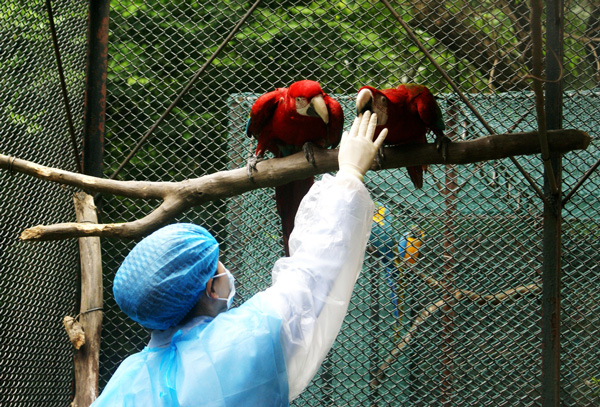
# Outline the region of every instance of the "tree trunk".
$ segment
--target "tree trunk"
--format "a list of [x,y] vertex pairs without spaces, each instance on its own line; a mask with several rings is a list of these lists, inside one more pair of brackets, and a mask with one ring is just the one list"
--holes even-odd
[[[85,333],[85,344],[75,351],[74,359],[76,392],[72,407],[87,407],[98,397],[99,358],[101,327],[103,315],[102,310],[102,267],[100,241],[100,237],[80,237],[79,241],[81,272],[81,290],[80,321]],[[80,223],[98,223],[95,204],[91,195],[81,192],[74,195],[74,201],[77,220]]]

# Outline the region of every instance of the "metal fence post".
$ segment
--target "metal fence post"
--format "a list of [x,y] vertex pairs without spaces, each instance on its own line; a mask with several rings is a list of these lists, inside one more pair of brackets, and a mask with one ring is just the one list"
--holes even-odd
[[83,143],[83,168],[85,174],[99,177],[103,177],[103,150],[105,127],[106,99],[107,63],[108,51],[108,28],[110,1],[106,0],[92,0],[90,3],[88,19],[88,42],[87,57],[85,103]]
[[[560,299],[561,277],[561,226],[562,221],[561,182],[562,159],[560,154],[554,153],[551,157],[551,162],[557,181],[558,191],[557,195],[551,195],[546,173],[544,188],[549,200],[544,205],[543,250],[542,276],[543,280],[542,313],[542,406],[560,406]],[[551,0],[546,3],[546,75],[547,79],[545,105],[547,130],[562,128],[562,78],[560,78],[562,70],[563,42],[563,0]]]

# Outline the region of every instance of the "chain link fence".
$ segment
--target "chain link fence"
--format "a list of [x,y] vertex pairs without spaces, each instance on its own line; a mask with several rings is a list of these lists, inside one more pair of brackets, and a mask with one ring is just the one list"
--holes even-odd
[[[365,181],[379,209],[363,270],[339,338],[313,382],[292,405],[507,405],[540,405],[541,396],[541,284],[543,203],[510,159],[465,165],[430,165],[422,190],[415,190],[404,169],[369,172]],[[437,95],[450,137],[457,142],[489,134],[383,5],[375,1],[263,1],[118,176],[122,180],[178,181],[243,166],[256,145],[244,132],[251,104],[260,94],[305,78],[317,80],[344,108],[346,129],[355,115],[354,98],[361,85],[388,88],[403,82],[424,83]],[[75,241],[27,244],[16,241],[20,231],[29,226],[73,220],[72,190],[0,170],[1,359],[0,405],[66,405],[71,395],[71,349],[59,320],[76,310],[77,251]],[[111,1],[104,173],[110,177],[252,5],[242,1],[198,2],[158,1]],[[528,1],[484,2],[411,0],[392,4],[437,61],[497,133],[529,131],[537,129],[533,94],[523,77],[532,69]],[[0,153],[74,171],[44,2],[7,1],[0,5],[1,39],[0,58]],[[564,206],[562,231],[561,406],[592,406],[600,404],[600,254],[600,181],[596,170]],[[238,282],[236,305],[270,284],[270,269],[284,251],[272,188],[196,207],[175,220],[202,224],[216,236]],[[593,139],[586,151],[570,152],[563,157],[563,191],[569,192],[599,158],[600,106],[600,4],[590,0],[565,5],[563,127],[585,130]],[[124,357],[145,347],[150,334],[121,314],[112,297],[112,278],[135,241],[102,239],[105,297],[99,387],[103,388]],[[87,4],[69,0],[56,5],[55,16],[75,118],[83,113]],[[102,223],[131,221],[147,214],[160,203],[102,195],[100,203]],[[540,157],[529,156],[515,159],[541,188],[544,182]],[[399,246],[405,237],[422,241],[416,261],[403,260]]]
[[[72,397],[72,347],[65,335],[61,318],[75,313],[78,272],[78,246],[75,240],[33,243],[20,242],[18,237],[25,228],[36,225],[74,221],[73,189],[46,182],[12,171],[0,170],[0,405],[23,406],[66,406]],[[62,100],[61,89],[48,26],[48,15],[43,2],[7,1],[0,5],[0,153],[54,167],[76,171]],[[58,13],[57,34],[60,38],[67,86],[74,108],[75,126],[80,129],[85,74],[86,7],[77,2],[65,2]]]

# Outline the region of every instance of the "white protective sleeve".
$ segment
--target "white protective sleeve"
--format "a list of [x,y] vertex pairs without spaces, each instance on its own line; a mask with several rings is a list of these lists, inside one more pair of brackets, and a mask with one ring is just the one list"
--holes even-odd
[[282,318],[282,342],[289,384],[289,400],[293,400],[303,391],[315,374],[326,356],[340,330],[357,279],[362,267],[367,243],[371,230],[374,206],[366,187],[352,175],[339,174],[335,177],[326,174],[321,181],[315,183],[300,205],[295,221],[295,226],[290,238],[290,256],[276,261],[273,271],[273,285],[262,293],[263,299],[273,305]]

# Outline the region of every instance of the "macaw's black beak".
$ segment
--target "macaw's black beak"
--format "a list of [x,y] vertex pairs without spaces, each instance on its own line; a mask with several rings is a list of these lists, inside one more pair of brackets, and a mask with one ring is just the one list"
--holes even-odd
[[372,100],[370,100],[361,107],[363,108],[357,109],[357,116],[358,116],[368,110],[368,111],[372,111]]

